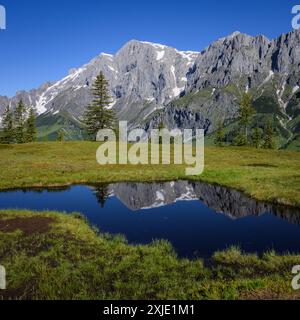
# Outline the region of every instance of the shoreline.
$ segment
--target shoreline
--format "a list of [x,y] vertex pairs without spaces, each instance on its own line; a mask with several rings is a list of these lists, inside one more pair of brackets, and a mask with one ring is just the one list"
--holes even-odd
[[139,180],[141,181],[132,180],[128,180],[105,182],[77,182],[65,184],[61,184],[45,185],[41,186],[39,185],[16,187],[2,189],[0,186],[0,193],[2,193],[27,190],[25,191],[41,191],[45,190],[56,191],[62,191],[77,186],[95,187],[103,185],[119,184],[128,183],[136,183],[134,184],[142,183],[147,184],[158,183],[162,183],[186,181],[192,183],[199,183],[211,186],[215,186],[227,189],[231,191],[235,191],[249,198],[249,200],[253,200],[267,205],[294,210],[299,210],[300,214],[300,205],[295,205],[285,204],[280,202],[265,200],[261,200],[254,197],[250,195],[243,191],[217,183],[210,183],[206,181],[199,179],[186,179],[180,178],[176,180],[158,180],[148,181]]
[[28,188],[63,188],[81,184],[94,184],[128,182],[167,182],[181,180],[211,184],[236,190],[255,200],[272,204],[300,208],[300,175],[296,173],[300,171],[300,153],[296,152],[277,150],[271,150],[231,147],[205,147],[205,166],[204,173],[200,176],[191,176],[187,177],[184,173],[185,165],[111,165],[101,166],[97,164],[95,155],[99,143],[76,141],[74,142],[47,142],[18,145],[0,145],[0,191]]
[[[202,300],[206,299],[215,300],[232,299],[236,300],[251,298],[259,300],[262,296],[266,299],[300,299],[300,291],[293,290],[291,286],[291,270],[294,265],[299,264],[300,254],[277,254],[271,251],[258,255],[254,253],[245,253],[236,247],[231,247],[226,250],[215,252],[208,262],[200,258],[195,260],[179,258],[169,242],[158,240],[146,245],[129,245],[124,237],[104,234],[93,229],[80,214],[73,213],[69,215],[53,211],[0,210],[0,244],[1,264],[7,269],[7,290],[0,291],[0,298],[16,300],[40,300],[49,299],[82,300],[91,299],[96,300],[119,299],[133,300],[138,299],[148,300],[159,299]],[[80,284],[73,280],[80,275]],[[223,286],[226,278],[226,287]],[[167,280],[168,286],[164,286]]]

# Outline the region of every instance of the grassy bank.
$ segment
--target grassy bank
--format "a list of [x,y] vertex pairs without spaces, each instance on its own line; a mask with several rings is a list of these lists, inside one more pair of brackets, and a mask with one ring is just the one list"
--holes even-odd
[[[0,189],[27,187],[62,186],[71,184],[130,181],[156,181],[182,179],[186,179],[185,166],[171,165],[140,165],[136,166],[126,165],[119,165],[101,166],[97,164],[95,154],[99,143],[87,142],[50,142],[21,145],[0,145]],[[222,185],[238,189],[259,200],[265,200],[289,205],[300,206],[300,153],[284,151],[262,150],[229,147],[223,148],[217,148],[208,146],[205,150],[205,170],[202,175],[188,178]]]
[[130,246],[123,237],[113,237],[99,233],[87,225],[79,214],[69,215],[48,212],[38,213],[34,211],[0,211],[0,251],[1,263],[7,270],[7,290],[0,290],[0,298],[7,299],[280,299],[300,299],[300,292],[291,289],[292,267],[296,264],[300,264],[300,256],[287,255],[279,256],[271,252],[259,257],[255,255],[243,255],[238,249],[232,248],[227,251],[215,253],[207,267],[200,261],[181,260],[177,258],[170,244],[159,240],[150,245]]

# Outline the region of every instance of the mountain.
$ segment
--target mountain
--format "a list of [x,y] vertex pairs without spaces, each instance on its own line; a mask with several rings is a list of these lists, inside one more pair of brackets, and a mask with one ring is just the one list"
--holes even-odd
[[[154,183],[121,183],[111,184],[107,186],[107,192],[108,196],[115,196],[128,208],[133,211],[146,210],[170,205],[179,201],[195,201],[199,200],[216,212],[225,215],[231,219],[237,219],[249,216],[259,216],[268,213],[272,213],[277,216],[295,224],[300,224],[299,211],[290,208],[278,206],[267,203],[259,202],[238,191],[215,185],[211,185],[199,182],[181,181],[174,182]],[[96,196],[98,194],[97,187],[94,190]],[[201,207],[199,207],[199,214],[201,214]],[[101,195],[103,188],[100,188]]]
[[18,92],[14,98],[0,97],[0,117],[6,104],[14,106],[21,97],[25,103],[34,107],[40,116],[39,126],[45,127],[46,123],[55,123],[54,127],[48,126],[44,136],[55,136],[55,132],[67,122],[71,138],[73,127],[76,132],[73,136],[80,138],[82,134],[82,126],[80,119],[91,98],[90,88],[95,76],[102,70],[110,84],[113,101],[111,106],[116,112],[119,119],[129,121],[131,127],[142,127],[146,129],[156,127],[162,122],[169,128],[204,128],[208,135],[212,135],[219,120],[223,121],[226,127],[235,127],[239,100],[243,92],[250,91],[254,98],[254,103],[258,113],[256,122],[264,123],[265,117],[275,117],[277,134],[279,143],[287,147],[293,143],[297,149],[300,127],[300,30],[285,34],[274,40],[270,40],[261,35],[254,37],[237,32],[216,41],[201,52],[179,51],[174,48],[158,44],[133,40],[124,45],[115,55],[101,54],[80,68],[71,70],[65,78],[56,82],[47,82],[36,90]]
[[157,127],[159,123],[164,122],[169,127],[185,125],[188,121],[192,127],[204,128],[208,134],[212,134],[218,121],[222,121],[226,127],[229,127],[228,135],[231,139],[237,129],[236,121],[238,109],[238,103],[244,91],[250,91],[254,98],[254,106],[257,112],[251,125],[263,128],[267,118],[274,118],[275,127],[278,145],[288,147],[293,145],[293,149],[300,149],[300,93],[299,89],[300,83],[300,29],[281,36],[272,41],[263,36],[253,37],[236,32],[225,38],[219,39],[199,54],[192,69],[187,74],[187,83],[184,94],[179,98],[174,100],[165,108],[151,115],[144,125],[145,128]]
[[114,56],[103,53],[79,69],[74,69],[70,71],[68,76],[58,82],[47,83],[37,90],[33,90],[29,92],[18,92],[14,98],[10,99],[4,97],[0,97],[0,104],[3,108],[7,104],[15,105],[19,99],[23,99],[25,104],[33,106],[38,114],[48,113],[55,114],[62,111],[69,112],[72,116],[79,118],[92,98],[90,90],[92,83],[101,70],[111,85],[112,105],[117,112],[119,117],[133,123],[137,123],[156,109],[162,107],[175,98],[184,90],[187,81],[186,75],[195,62],[198,53],[190,52],[182,52],[170,47],[146,42],[142,42],[133,40],[128,43]]

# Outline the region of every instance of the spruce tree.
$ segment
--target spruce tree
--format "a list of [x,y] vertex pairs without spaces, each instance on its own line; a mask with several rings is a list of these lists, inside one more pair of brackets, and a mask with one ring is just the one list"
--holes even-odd
[[25,138],[26,142],[32,142],[36,141],[37,136],[37,132],[35,122],[36,119],[35,118],[34,110],[31,108],[30,108],[28,117],[25,124]]
[[274,135],[274,131],[273,124],[271,119],[270,118],[267,122],[265,132],[265,136],[264,141],[263,148],[268,149],[275,149]]
[[[165,129],[165,125],[164,125],[163,121],[160,121],[159,125],[158,126],[158,130],[160,130],[160,131],[164,129]],[[163,141],[163,139],[161,135],[159,135],[159,144],[161,145]]]
[[222,147],[224,145],[225,133],[223,123],[220,121],[219,120],[217,127],[216,134],[215,132],[214,144],[220,147]]
[[6,144],[10,144],[14,142],[14,135],[13,118],[13,114],[9,106],[7,106],[2,117],[2,129],[3,127],[2,133],[1,142]]
[[26,108],[22,101],[23,100],[20,100],[16,108],[15,113],[15,138],[17,143],[24,143],[26,139],[25,134],[25,130]]
[[99,204],[100,204],[101,208],[104,208],[104,206],[109,197],[109,189],[107,184],[103,184],[98,186],[95,188],[95,195]]
[[247,138],[245,133],[244,130],[240,130],[237,135],[235,139],[234,140],[233,144],[237,146],[246,146],[247,144]]
[[240,129],[243,129],[245,133],[243,134],[245,135],[240,134],[240,137],[237,137],[240,142],[240,143],[244,143],[244,145],[248,145],[248,127],[250,123],[251,119],[251,118],[255,113],[256,112],[252,105],[252,98],[250,94],[248,93],[244,93],[240,103],[239,114],[239,121]]
[[254,147],[258,149],[259,147],[260,149],[262,137],[261,132],[259,127],[255,127],[252,132],[252,142]]
[[57,140],[61,142],[64,141],[64,132],[61,128],[61,130],[59,130],[57,136]]
[[92,103],[88,106],[84,115],[84,122],[86,126],[87,134],[91,140],[95,140],[98,131],[102,129],[115,129],[116,122],[115,118],[115,114],[113,110],[109,109],[111,102],[111,98],[109,94],[109,86],[108,82],[105,78],[103,72],[101,72],[96,78],[95,82],[92,87],[92,93],[94,97]]

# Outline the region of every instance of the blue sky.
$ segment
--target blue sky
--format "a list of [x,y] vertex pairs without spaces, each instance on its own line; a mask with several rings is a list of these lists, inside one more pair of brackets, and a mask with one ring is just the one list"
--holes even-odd
[[272,38],[291,30],[292,8],[298,1],[276,0],[260,0],[244,1],[230,0],[226,1],[214,0],[205,1],[195,0],[176,1],[164,0],[141,1],[131,0],[126,1],[92,0],[0,0],[0,4],[6,6],[7,16],[7,30],[0,30],[0,95],[13,96],[17,90],[34,88],[49,80],[56,80],[64,77],[71,68],[80,66],[101,52],[114,53],[128,41],[132,39],[152,41],[169,45],[182,50],[192,50],[199,51],[203,49],[214,40],[238,30],[252,35],[263,34]]

